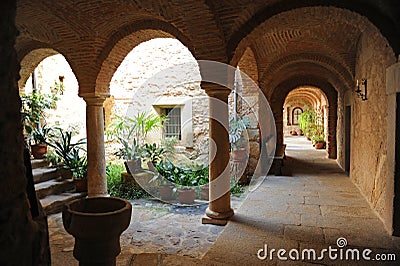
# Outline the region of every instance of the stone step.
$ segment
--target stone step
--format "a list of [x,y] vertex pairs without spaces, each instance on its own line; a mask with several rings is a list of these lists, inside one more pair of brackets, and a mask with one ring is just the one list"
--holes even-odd
[[73,179],[69,179],[57,178],[58,179],[53,179],[35,184],[35,189],[37,197],[40,199],[52,194],[59,194],[63,192],[70,191],[75,189],[75,185],[74,184]]
[[44,159],[32,159],[31,161],[32,169],[42,168],[50,166],[49,165],[49,163]]
[[61,175],[59,170],[55,168],[37,168],[32,170],[33,177],[34,181],[35,184],[57,178]]
[[53,214],[62,211],[63,206],[73,200],[87,196],[87,192],[79,193],[72,193],[67,192],[56,195],[50,195],[40,200],[42,206],[47,216],[48,215]]

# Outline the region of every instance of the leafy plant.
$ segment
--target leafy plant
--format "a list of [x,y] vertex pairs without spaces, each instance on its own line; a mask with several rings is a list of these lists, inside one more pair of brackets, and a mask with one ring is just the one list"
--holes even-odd
[[21,97],[22,104],[21,109],[22,123],[27,134],[31,134],[34,128],[38,128],[38,126],[45,116],[45,111],[54,108],[58,99],[57,95],[42,94],[38,92],[34,92],[30,95],[22,94]]
[[232,150],[237,150],[244,147],[243,140],[243,133],[246,129],[246,128],[250,126],[250,120],[247,118],[231,118],[229,122],[229,140],[231,144]]
[[72,137],[73,133],[70,131],[65,131],[65,132],[60,128],[56,128],[57,132],[56,134],[52,135],[50,141],[47,142],[48,145],[54,149],[56,155],[58,155],[62,160],[66,160],[72,152],[74,148],[80,146],[84,144],[86,144],[86,142],[82,139],[75,143],[72,142]]
[[150,132],[162,127],[162,123],[165,119],[165,116],[159,116],[151,113],[141,112],[136,115],[132,118],[123,116],[116,115],[106,131],[106,135],[110,138],[115,137],[123,145],[115,154],[117,156],[125,160],[137,159],[141,157],[144,144],[147,136]]
[[[51,139],[46,143],[54,149],[54,154],[60,158],[57,160],[59,163],[59,167],[70,170],[73,174],[74,178],[87,178],[87,159],[84,148],[80,145],[87,143],[82,139],[77,142],[73,143],[72,140],[72,131],[66,131],[64,132],[61,128],[57,128],[58,134],[52,135]],[[53,158],[54,162],[57,159]]]
[[162,161],[155,165],[156,170],[159,174],[154,177],[152,181],[157,180],[163,182],[163,177],[167,181],[174,183],[179,187],[183,188],[186,187],[190,187],[194,186],[201,185],[208,183],[208,167],[203,167],[196,169],[185,168],[175,165],[169,160],[164,160],[166,161]]
[[87,177],[87,164],[88,164],[86,155],[82,155],[80,154],[82,150],[78,148],[74,147],[68,156],[63,162],[63,168],[68,169],[72,172],[74,178],[79,178],[86,179]]
[[137,187],[132,184],[123,183],[121,180],[121,174],[125,169],[123,165],[115,164],[108,164],[106,168],[107,183],[108,191],[111,196],[124,198],[127,199],[137,199],[147,197],[149,197],[148,193],[142,189]]
[[146,143],[144,146],[144,151],[143,156],[147,158],[148,160],[154,164],[155,164],[161,161],[162,160],[165,153],[165,149],[163,147],[159,147],[156,143],[150,144]]
[[300,128],[304,133],[304,134],[309,133],[315,124],[316,120],[315,122],[316,115],[315,111],[311,110],[312,109],[308,109],[303,112],[300,115],[298,119],[299,126]]
[[43,126],[39,128],[36,128],[32,130],[31,135],[36,145],[37,144],[46,144],[47,142],[47,140],[50,136],[53,130],[53,128],[49,127],[46,125]]

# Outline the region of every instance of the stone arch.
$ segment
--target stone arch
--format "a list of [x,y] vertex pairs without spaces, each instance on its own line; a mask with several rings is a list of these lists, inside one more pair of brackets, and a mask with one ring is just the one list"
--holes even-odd
[[[34,49],[29,52],[26,51],[20,55],[23,56],[20,61],[20,67],[21,65],[20,74],[20,78],[18,82],[19,88],[23,87],[33,71],[44,59],[50,56],[58,54],[62,54],[67,61],[68,61],[66,57],[61,53],[52,48],[36,48],[38,49]],[[75,71],[73,70],[71,65],[70,64],[71,69],[75,74]]]
[[319,6],[326,7],[336,7],[355,12],[360,15],[366,17],[372,24],[376,26],[385,38],[386,38],[396,54],[400,54],[400,41],[398,37],[400,33],[396,24],[395,21],[391,20],[386,11],[374,1],[364,1],[360,0],[348,1],[337,0],[328,2],[323,0],[308,0],[306,1],[280,2],[273,5],[269,5],[261,9],[240,26],[239,29],[234,32],[227,43],[227,50],[228,58],[232,58],[236,49],[241,41],[253,31],[257,27],[269,19],[278,14],[283,12],[306,7],[315,7]]
[[98,61],[101,62],[101,67],[96,80],[96,94],[102,94],[109,95],[109,84],[113,75],[128,53],[135,47],[141,43],[156,38],[175,38],[179,40],[193,53],[194,49],[189,39],[187,38],[180,32],[170,24],[159,21],[149,20],[150,21],[145,21],[135,24],[126,26],[122,28],[110,38],[107,44],[98,58]]
[[337,102],[338,94],[333,85],[320,76],[307,75],[305,76],[296,76],[283,81],[274,88],[271,99],[271,106],[275,119],[278,145],[283,143],[283,114],[282,109],[285,100],[290,91],[303,86],[309,86],[321,89],[328,101],[328,122],[327,147],[328,157],[332,159],[336,159],[337,155],[336,126],[337,118]]

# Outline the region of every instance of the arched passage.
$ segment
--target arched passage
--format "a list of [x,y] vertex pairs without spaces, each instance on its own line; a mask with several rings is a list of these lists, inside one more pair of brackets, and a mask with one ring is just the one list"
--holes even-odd
[[337,127],[337,98],[338,93],[330,83],[318,77],[306,76],[308,77],[298,77],[287,80],[283,82],[274,88],[271,99],[271,107],[275,118],[277,137],[277,144],[284,144],[283,123],[283,107],[286,98],[291,91],[302,86],[312,86],[321,89],[326,96],[328,103],[328,115],[327,140],[327,147],[328,157],[332,159],[336,159],[337,153],[336,129]]

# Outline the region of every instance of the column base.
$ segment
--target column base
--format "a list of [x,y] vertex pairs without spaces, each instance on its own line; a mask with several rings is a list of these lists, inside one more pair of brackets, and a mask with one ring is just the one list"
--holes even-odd
[[206,210],[206,214],[202,219],[202,223],[205,224],[224,225],[228,224],[227,223],[227,220],[234,215],[234,213],[232,209],[228,209],[230,210],[226,212],[217,212],[213,211],[208,208]]
[[225,226],[227,224],[228,220],[226,219],[217,219],[211,218],[205,215],[204,215],[201,220],[202,224],[210,224],[214,225]]

